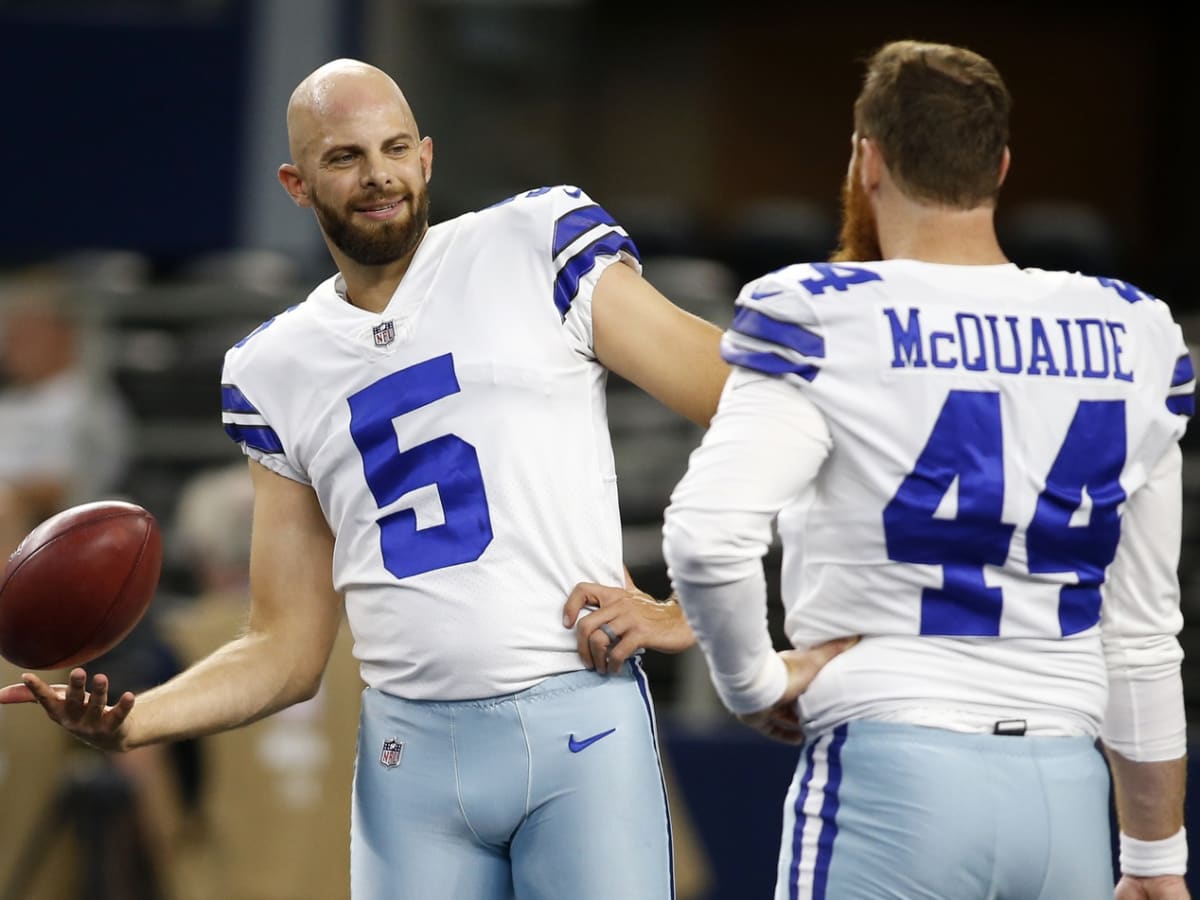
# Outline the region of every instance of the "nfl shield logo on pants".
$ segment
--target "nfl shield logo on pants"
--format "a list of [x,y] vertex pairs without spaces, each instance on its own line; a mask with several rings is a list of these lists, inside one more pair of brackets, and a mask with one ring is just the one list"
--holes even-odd
[[374,326],[373,331],[374,342],[376,346],[382,347],[390,345],[395,339],[394,321],[390,320]]
[[387,768],[395,767],[399,765],[401,758],[404,744],[393,738],[384,741],[380,758],[381,765]]

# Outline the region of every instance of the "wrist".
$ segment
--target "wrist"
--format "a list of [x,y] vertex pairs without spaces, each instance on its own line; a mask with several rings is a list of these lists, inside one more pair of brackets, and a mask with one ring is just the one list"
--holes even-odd
[[1121,832],[1119,836],[1120,852],[1120,868],[1123,874],[1139,877],[1147,877],[1186,874],[1188,851],[1185,828],[1181,827],[1173,836],[1158,840],[1140,840]]

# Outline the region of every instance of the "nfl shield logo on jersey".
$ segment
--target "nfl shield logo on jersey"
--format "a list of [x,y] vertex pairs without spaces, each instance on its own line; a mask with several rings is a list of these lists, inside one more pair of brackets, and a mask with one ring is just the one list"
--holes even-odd
[[395,767],[399,765],[401,758],[404,744],[393,738],[384,741],[380,758],[381,765],[387,768]]
[[390,345],[395,339],[394,321],[390,320],[377,325],[373,329],[374,344],[379,347],[384,347]]

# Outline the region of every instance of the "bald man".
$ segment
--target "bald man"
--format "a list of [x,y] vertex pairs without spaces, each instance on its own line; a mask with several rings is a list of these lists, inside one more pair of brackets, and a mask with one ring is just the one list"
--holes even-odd
[[543,187],[431,228],[428,219],[433,153],[400,89],[384,72],[359,62],[339,59],[316,70],[295,89],[287,113],[291,158],[278,177],[297,205],[312,208],[339,273],[228,351],[222,386],[226,430],[248,455],[256,494],[252,543],[252,608],[247,632],[166,685],[107,707],[106,678],[75,670],[68,686],[50,687],[33,677],[0,693],[0,701],[39,700],[54,720],[93,745],[118,750],[227,729],[269,714],[315,694],[337,631],[343,596],[364,681],[352,828],[352,884],[357,900],[465,898],[666,898],[674,895],[669,826],[649,696],[637,650],[681,651],[694,640],[677,606],[625,589],[615,475],[603,400],[606,370],[615,371],[694,422],[708,423],[727,375],[716,328],[674,307],[641,278],[637,249],[625,231],[577,186]]

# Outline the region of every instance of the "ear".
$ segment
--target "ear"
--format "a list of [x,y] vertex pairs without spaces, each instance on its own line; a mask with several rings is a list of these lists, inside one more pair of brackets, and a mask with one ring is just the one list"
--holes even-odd
[[427,136],[421,139],[419,153],[422,169],[426,184],[430,183],[432,176],[433,154],[433,143],[431,137]]
[[1007,145],[1004,149],[1001,162],[998,182],[998,186],[1003,185],[1009,170],[1011,162],[1011,154]]
[[287,163],[280,166],[277,175],[281,184],[297,205],[303,207],[311,206],[307,187],[299,170],[295,165]]
[[860,170],[860,176],[861,184],[865,192],[869,194],[875,191],[882,180],[884,169],[886,165],[877,144],[870,138],[865,137],[859,138],[855,149],[861,159]]

